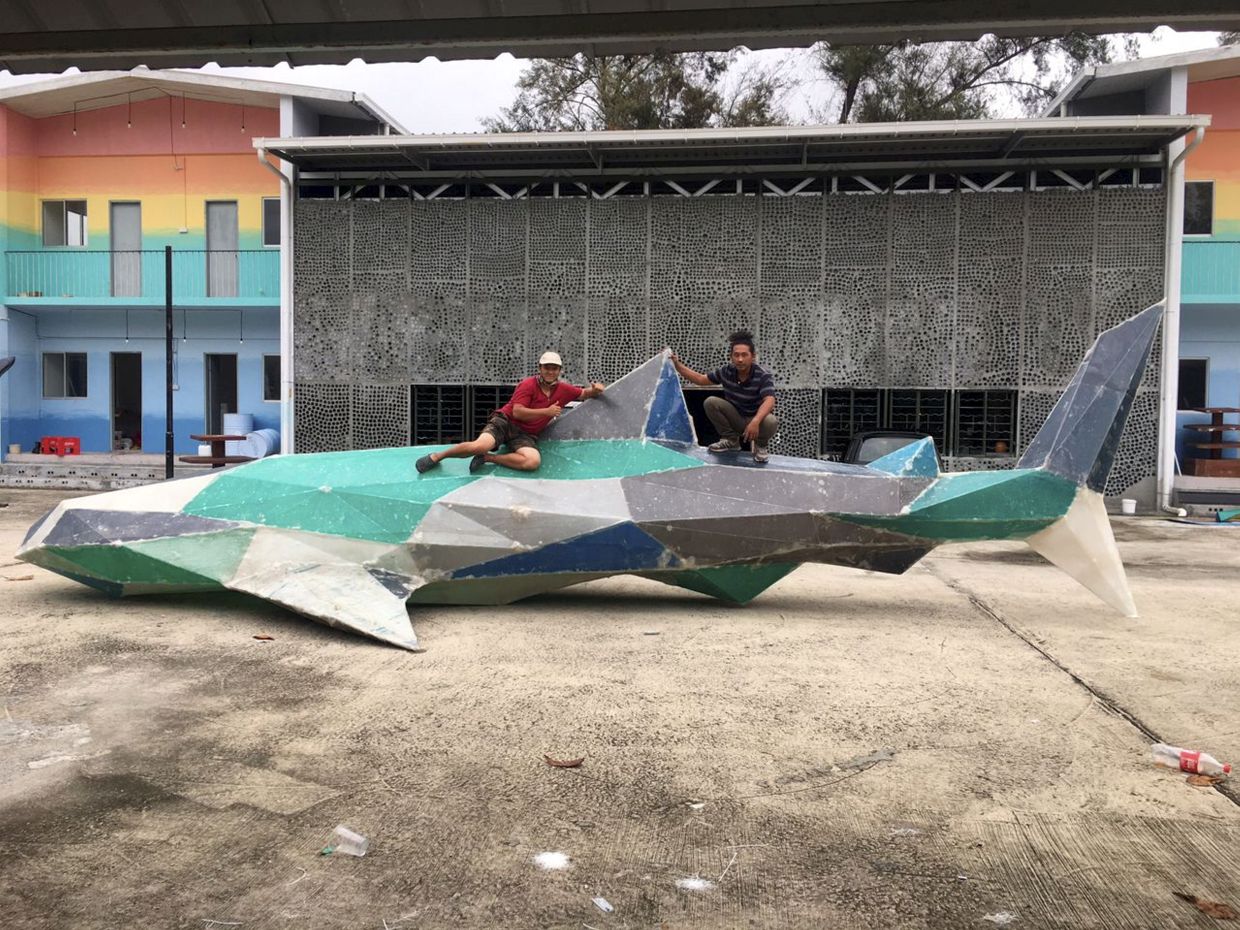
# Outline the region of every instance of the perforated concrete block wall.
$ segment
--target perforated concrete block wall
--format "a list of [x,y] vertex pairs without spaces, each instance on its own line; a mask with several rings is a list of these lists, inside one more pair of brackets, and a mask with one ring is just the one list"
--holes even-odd
[[[1018,445],[1031,439],[1096,333],[1162,298],[1164,198],[1161,190],[1120,189],[846,195],[471,199],[412,201],[299,201],[296,206],[294,348],[296,443],[301,452],[408,442],[410,384],[508,384],[528,374],[544,348],[561,351],[571,380],[613,380],[667,344],[700,371],[724,361],[726,333],[743,325],[755,331],[760,357],[780,383],[781,452],[816,456],[820,447],[821,388],[1008,389],[1018,391]],[[1155,357],[1133,409],[1108,490],[1117,493],[1154,472],[1158,375]],[[960,465],[1003,467],[1013,460],[969,458]]]

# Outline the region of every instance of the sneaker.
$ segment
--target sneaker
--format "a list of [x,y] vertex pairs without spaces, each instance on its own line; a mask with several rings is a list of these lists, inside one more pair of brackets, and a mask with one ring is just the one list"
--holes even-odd
[[753,448],[753,458],[756,463],[763,464],[769,460],[769,452],[767,446],[754,443]]
[[415,468],[419,474],[424,473],[440,464],[428,454],[418,459],[415,463]]
[[471,474],[473,474],[480,470],[486,463],[487,465],[485,454],[480,453],[472,457],[469,464],[468,469]]
[[722,453],[738,451],[740,448],[740,442],[736,439],[722,438],[716,442],[711,444],[707,448],[710,453]]

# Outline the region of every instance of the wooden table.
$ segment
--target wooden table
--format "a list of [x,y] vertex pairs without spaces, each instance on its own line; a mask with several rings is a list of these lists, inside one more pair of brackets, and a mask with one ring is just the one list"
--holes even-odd
[[251,456],[225,455],[225,443],[231,441],[245,441],[247,437],[243,435],[219,434],[191,434],[190,439],[204,443],[210,443],[211,449],[211,454],[206,456],[200,455],[193,455],[181,456],[179,460],[188,464],[209,464],[214,468],[218,468],[228,464],[233,464],[252,461]]
[[1226,433],[1240,433],[1240,422],[1226,420],[1228,414],[1240,414],[1240,407],[1204,407],[1190,409],[1194,412],[1211,414],[1211,422],[1205,423],[1185,424],[1185,429],[1195,433],[1204,434],[1199,441],[1189,441],[1188,446],[1204,452],[1203,456],[1190,459],[1187,463],[1191,475],[1209,477],[1240,477],[1240,458],[1223,458],[1223,452],[1227,449],[1240,449],[1240,441],[1228,440]]

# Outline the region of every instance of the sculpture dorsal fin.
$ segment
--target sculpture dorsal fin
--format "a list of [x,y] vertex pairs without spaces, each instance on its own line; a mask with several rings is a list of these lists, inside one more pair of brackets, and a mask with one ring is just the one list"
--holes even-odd
[[670,351],[665,349],[609,386],[601,396],[585,401],[549,426],[542,436],[547,439],[564,440],[599,439],[640,439],[645,438],[695,443],[696,438]]

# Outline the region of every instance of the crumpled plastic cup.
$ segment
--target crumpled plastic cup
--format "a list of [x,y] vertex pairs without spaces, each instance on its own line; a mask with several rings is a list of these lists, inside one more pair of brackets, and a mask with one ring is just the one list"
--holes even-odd
[[333,832],[331,844],[334,848],[332,853],[361,857],[365,855],[368,849],[368,839],[364,836],[355,832],[343,825],[338,825]]

